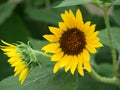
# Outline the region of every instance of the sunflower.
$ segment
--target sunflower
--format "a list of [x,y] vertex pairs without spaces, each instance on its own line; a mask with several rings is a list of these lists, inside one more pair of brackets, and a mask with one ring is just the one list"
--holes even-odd
[[31,55],[29,54],[30,52],[31,51],[27,49],[30,49],[26,47],[28,46],[22,43],[20,45],[16,44],[15,45],[11,44],[8,43],[2,40],[2,43],[6,45],[7,46],[0,46],[0,49],[5,52],[3,53],[6,54],[9,58],[8,63],[12,66],[10,67],[14,67],[14,72],[15,72],[14,76],[19,75],[19,80],[22,85],[27,76],[29,71],[30,71],[31,67],[32,67],[37,65],[34,60],[33,63],[31,59],[30,58]]
[[51,43],[41,48],[47,53],[53,53],[53,55],[51,57],[51,61],[55,61],[56,63],[54,67],[53,72],[56,73],[59,69],[64,67],[66,73],[69,69],[73,75],[76,69],[77,69],[80,75],[84,76],[84,70],[82,69],[86,69],[89,72],[91,72],[90,59],[90,53],[95,54],[96,52],[96,48],[104,46],[100,43],[100,39],[97,36],[99,32],[100,31],[95,31],[95,26],[97,25],[89,25],[92,23],[89,21],[85,23],[83,21],[82,15],[80,10],[79,9],[76,11],[76,17],[71,10],[67,11],[66,9],[65,13],[62,13],[61,16],[63,20],[63,22],[58,22],[59,28],[53,27],[50,26],[49,29],[52,34],[50,35],[44,35],[43,37],[49,41]]

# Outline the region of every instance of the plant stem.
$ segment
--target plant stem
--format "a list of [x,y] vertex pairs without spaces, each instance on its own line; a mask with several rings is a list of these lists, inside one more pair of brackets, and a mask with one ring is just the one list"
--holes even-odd
[[112,56],[113,63],[114,73],[114,77],[117,77],[117,64],[116,57],[116,53],[113,41],[112,36],[110,29],[109,17],[107,11],[108,13],[108,7],[106,6],[104,6],[103,10],[104,8],[104,18],[107,31],[110,45]]
[[35,50],[33,50],[33,52],[39,55],[43,55],[43,56],[51,58],[51,55],[48,54],[41,51]]
[[98,74],[92,69],[91,73],[90,74],[92,77],[99,81],[106,83],[113,84],[119,87],[120,87],[120,80],[115,77],[111,78],[103,77]]

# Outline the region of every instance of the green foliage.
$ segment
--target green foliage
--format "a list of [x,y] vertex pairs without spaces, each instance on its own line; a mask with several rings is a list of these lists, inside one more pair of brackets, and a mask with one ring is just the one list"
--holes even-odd
[[[53,11],[52,9],[51,10],[50,9],[41,9],[41,10],[36,8],[29,7],[26,9],[26,12],[30,18],[37,21],[43,21],[43,22],[47,22],[52,24],[56,24],[58,20],[59,21],[59,16],[58,16],[58,13],[56,11]],[[48,17],[48,15],[50,16]],[[48,19],[49,18],[49,19]]]
[[67,6],[78,5],[88,3],[92,2],[92,0],[73,0],[75,1],[71,0],[63,0],[65,1],[61,1],[63,2],[61,3],[56,7],[63,7]]
[[[99,37],[100,37],[100,41],[104,44],[104,47],[98,50],[98,54],[94,55],[95,58],[91,58],[92,64],[94,64],[93,67],[96,71],[98,73],[102,76],[107,77],[112,77],[113,75],[113,70],[111,54],[107,31],[106,32],[103,16],[97,15],[90,13],[93,11],[89,11],[84,4],[90,3],[96,5],[100,0],[50,0],[50,4],[47,0],[22,0],[22,2],[18,4],[17,0],[1,0],[0,3],[0,40],[5,40],[5,41],[10,43],[14,43],[17,41],[25,42],[27,44],[28,41],[30,41],[30,46],[36,50],[41,50],[41,49],[44,45],[48,44],[48,42],[43,40],[40,40],[43,35],[43,34],[48,33],[47,34],[51,33],[48,30],[48,26],[57,26],[58,22],[62,21],[60,16],[61,12],[62,14],[65,10],[72,9],[75,15],[75,11],[79,8],[82,12],[84,21],[91,21],[91,24],[96,24],[96,30],[100,30]],[[50,59],[41,55],[36,58],[40,61],[41,66],[39,66],[35,68],[33,68],[26,79],[24,84],[20,85],[18,78],[13,76],[13,70],[9,65],[7,62],[8,58],[8,57],[3,54],[0,50],[0,90],[44,90],[42,89],[49,90],[105,90],[118,90],[117,86],[101,83],[92,78],[86,72],[84,77],[80,76],[76,71],[75,75],[71,75],[70,72],[65,73],[63,69],[62,69],[58,72],[55,74],[53,74],[53,67],[55,63],[51,62]],[[120,52],[120,20],[119,15],[120,17],[120,0],[115,0],[110,4],[113,5],[117,5],[119,6],[114,6],[114,9],[110,18],[112,28],[111,28],[113,40],[115,45],[116,51]],[[0,45],[2,45],[1,41]]]
[[38,7],[44,4],[45,2],[45,0],[31,0],[31,4],[36,7]]
[[92,78],[90,77],[92,76],[87,75],[87,72],[85,76],[86,77],[79,77],[79,79],[78,88],[75,90],[118,90],[115,86],[102,83],[101,83],[97,81]]
[[116,0],[111,4],[116,5],[120,5],[120,0]]
[[104,63],[102,64],[101,64],[96,67],[96,71],[101,75],[105,77],[113,77],[113,68],[112,64]]
[[6,19],[11,15],[17,4],[13,2],[7,2],[0,5],[0,23],[1,25],[4,21],[5,22]]
[[120,8],[116,9],[118,8],[114,9],[112,16],[115,21],[119,26],[120,24],[120,17],[119,19],[120,13],[120,9],[119,11]]
[[[119,53],[120,53],[120,41],[119,43],[120,40],[119,35],[120,37],[119,32],[120,34],[120,28],[118,27],[112,27],[111,30],[112,34],[111,32],[114,42],[114,44]],[[99,35],[101,39],[101,42],[106,45],[110,46],[107,34],[107,31],[106,30],[102,30]]]

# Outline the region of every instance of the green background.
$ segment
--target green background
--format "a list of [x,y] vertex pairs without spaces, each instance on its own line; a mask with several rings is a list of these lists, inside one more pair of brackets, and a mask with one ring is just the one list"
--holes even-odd
[[[39,0],[0,0],[0,40],[3,40],[10,43],[14,43],[17,41],[21,41],[25,43],[27,43],[27,41],[30,41],[31,46],[35,49],[40,50],[47,42],[43,39],[42,35],[48,33],[46,34],[50,33],[48,29],[48,26],[56,26],[57,28],[58,21],[62,21],[60,17],[60,14],[64,12],[66,10],[71,9],[75,13],[78,8],[82,11],[84,21],[90,21],[93,23],[91,24],[96,24],[96,30],[100,31],[99,37],[101,38],[101,42],[104,43],[104,47],[100,49],[98,49],[98,51],[96,55],[91,55],[91,63],[97,72],[101,75],[107,77],[112,77],[113,75],[113,69],[112,64],[111,53],[107,36],[105,29],[104,19],[102,14],[91,13],[92,11],[86,7],[90,5],[85,3],[92,3],[94,1],[92,0]],[[34,69],[30,73],[25,81],[25,82],[22,86],[18,80],[18,77],[14,77],[13,74],[13,67],[12,69],[8,63],[7,64],[8,57],[4,55],[2,51],[0,51],[0,90],[54,90],[119,90],[116,86],[99,82],[94,79],[86,72],[84,77],[80,76],[76,70],[75,76],[74,74],[73,76],[70,72],[66,73],[62,70],[55,74],[53,74],[52,69],[53,69],[54,63],[50,62],[49,58],[41,56],[37,58],[40,59],[42,67],[40,68],[39,66]],[[120,0],[117,0],[111,3],[115,6],[111,6],[111,12],[109,16],[110,18],[111,29],[113,37],[114,42],[116,47],[117,56],[119,57],[120,49],[120,18]],[[96,9],[95,5],[93,9]],[[2,45],[1,41],[0,45]]]

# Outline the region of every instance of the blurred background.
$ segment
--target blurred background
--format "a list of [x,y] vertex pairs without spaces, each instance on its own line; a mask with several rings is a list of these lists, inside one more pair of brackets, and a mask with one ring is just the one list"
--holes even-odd
[[[86,23],[86,21],[90,21],[93,23],[91,24],[96,24],[96,30],[101,30],[105,29],[104,19],[103,17],[103,13],[101,9],[96,7],[91,4],[80,5],[74,6],[64,7],[56,8],[56,6],[60,4],[63,1],[61,0],[0,0],[0,40],[3,40],[10,43],[14,43],[17,41],[21,41],[27,43],[27,41],[31,40],[44,40],[42,36],[43,34],[50,33],[48,29],[48,26],[58,26],[58,21],[62,21],[61,17],[60,16],[61,13],[64,13],[65,10],[72,9],[73,12],[77,12],[76,11],[79,7],[80,9],[81,10],[83,15],[83,19]],[[99,50],[95,57],[96,61],[96,62],[99,66],[99,68],[97,68],[98,71],[101,75],[106,73],[107,70],[103,70],[107,67],[107,69],[112,67],[108,64],[107,66],[101,65],[101,63],[112,63],[110,50],[109,47],[105,46],[105,47]],[[13,69],[8,65],[10,64],[6,63],[8,58],[0,51],[0,80],[2,80],[13,74]],[[110,23],[112,27],[120,27],[120,6],[112,6],[109,11],[110,19]],[[106,89],[107,90],[107,88],[110,90],[117,89],[113,87],[110,89],[109,89],[109,85]],[[90,83],[92,79],[91,79],[87,81]],[[2,45],[1,41],[0,44]],[[113,70],[109,71],[112,72],[112,71]],[[94,89],[97,90],[99,89]]]

